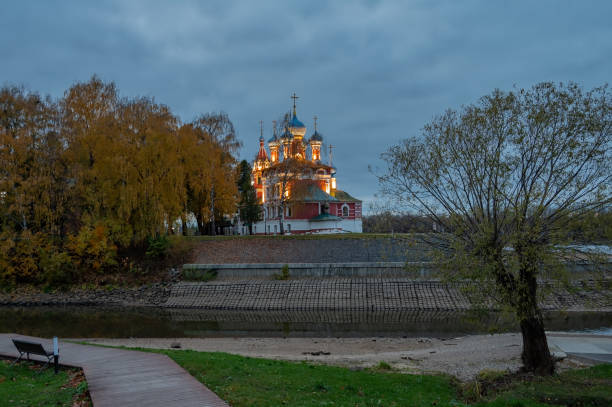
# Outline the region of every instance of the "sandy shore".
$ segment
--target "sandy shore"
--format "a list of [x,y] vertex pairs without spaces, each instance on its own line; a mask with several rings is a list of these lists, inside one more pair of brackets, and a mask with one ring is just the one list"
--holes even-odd
[[[475,335],[443,340],[432,338],[231,338],[140,338],[118,339],[80,339],[93,343],[117,346],[139,347],[168,349],[177,344],[183,349],[226,352],[245,356],[297,361],[310,361],[353,368],[362,368],[374,366],[381,362],[386,362],[399,371],[409,373],[421,372],[426,373],[440,372],[450,374],[462,380],[470,380],[483,370],[514,371],[520,367],[520,355],[522,343],[520,334],[500,334],[498,335]],[[579,366],[580,362],[568,358],[558,364],[561,369]]]

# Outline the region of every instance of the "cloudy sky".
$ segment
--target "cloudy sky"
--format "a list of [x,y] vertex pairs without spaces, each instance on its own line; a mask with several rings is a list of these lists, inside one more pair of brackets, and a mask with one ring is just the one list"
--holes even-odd
[[20,84],[44,94],[59,96],[75,81],[86,81],[94,74],[116,83],[123,96],[153,96],[159,102],[167,105],[186,122],[201,113],[222,110],[229,114],[244,145],[240,155],[251,160],[256,153],[261,119],[268,139],[272,121],[290,108],[292,91],[298,94],[298,115],[312,133],[313,114],[319,116],[319,130],[334,147],[334,164],[338,169],[339,187],[368,203],[379,189],[376,180],[367,167],[380,165],[379,154],[403,138],[415,134],[437,113],[469,103],[497,88],[527,87],[541,81],[575,81],[588,88],[610,82],[612,73],[612,1],[455,1],[228,1],[4,1],[0,18],[0,84]]

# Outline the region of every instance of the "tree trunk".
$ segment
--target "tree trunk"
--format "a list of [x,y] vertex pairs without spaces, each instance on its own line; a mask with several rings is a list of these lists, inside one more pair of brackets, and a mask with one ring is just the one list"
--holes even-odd
[[187,236],[187,223],[185,215],[182,215],[181,218],[181,224],[182,234],[183,236]]
[[550,375],[554,373],[554,361],[550,353],[544,328],[543,318],[539,306],[537,292],[538,288],[537,275],[537,269],[538,265],[536,253],[536,249],[530,247],[528,251],[519,246],[517,251],[521,264],[519,274],[518,295],[519,293],[518,312],[523,341],[522,361],[524,370],[540,375]]
[[534,317],[524,319],[520,321],[523,343],[523,350],[521,356],[525,371],[533,372],[538,375],[550,375],[554,373],[554,361],[550,353],[544,329],[543,321],[541,314]]
[[196,218],[199,235],[205,235],[206,233],[206,228],[203,219],[202,213],[199,210],[197,214],[196,213]]
[[279,226],[280,234],[283,235],[284,235],[284,227],[283,223],[284,219],[284,206],[285,205],[281,204],[280,209],[281,209],[281,213],[279,219]]
[[211,209],[210,207],[211,215],[211,234],[212,236],[216,236],[215,216],[214,211],[214,184],[211,190]]

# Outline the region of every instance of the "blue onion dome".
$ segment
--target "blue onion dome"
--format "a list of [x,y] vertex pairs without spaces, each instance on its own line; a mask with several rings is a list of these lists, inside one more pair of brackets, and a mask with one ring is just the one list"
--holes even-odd
[[305,125],[298,119],[296,115],[294,115],[293,114],[292,119],[289,123],[289,127],[292,128],[304,128],[305,130]]
[[291,120],[288,124],[288,127],[292,134],[297,135],[304,136],[306,129],[305,125],[296,117],[295,110]]
[[281,140],[289,140],[293,139],[293,135],[289,130],[288,128],[285,128],[285,130],[281,137]]
[[279,141],[277,136],[276,135],[276,134],[272,136],[268,141],[268,143],[277,143]]
[[312,135],[310,139],[311,143],[313,141],[318,142],[322,142],[323,140],[323,136],[319,133],[316,130]]
[[264,139],[263,135],[260,135],[259,141],[262,142],[264,142]]

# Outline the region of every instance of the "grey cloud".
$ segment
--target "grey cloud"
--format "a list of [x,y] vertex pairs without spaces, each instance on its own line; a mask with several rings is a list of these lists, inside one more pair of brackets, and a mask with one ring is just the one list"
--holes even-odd
[[113,1],[94,2],[70,1],[13,2],[2,6],[0,83],[18,83],[57,97],[75,81],[87,80],[94,72],[106,80],[114,80],[125,96],[148,95],[169,106],[186,121],[203,112],[223,110],[229,113],[244,144],[242,156],[249,159],[257,152],[258,122],[263,119],[268,132],[271,121],[290,108],[289,94],[296,91],[301,97],[297,111],[312,133],[312,116],[317,113],[326,142],[335,144],[334,161],[339,170],[339,186],[358,197],[370,200],[378,188],[374,177],[366,171],[368,164],[379,165],[378,154],[403,138],[417,133],[428,120],[448,108],[470,103],[495,88],[509,89],[514,85],[525,87],[543,80],[565,81],[574,80],[588,88],[609,81],[612,64],[612,27],[608,22],[612,4],[605,1],[578,2],[566,1],[512,2],[468,1],[336,1],[175,1]]

